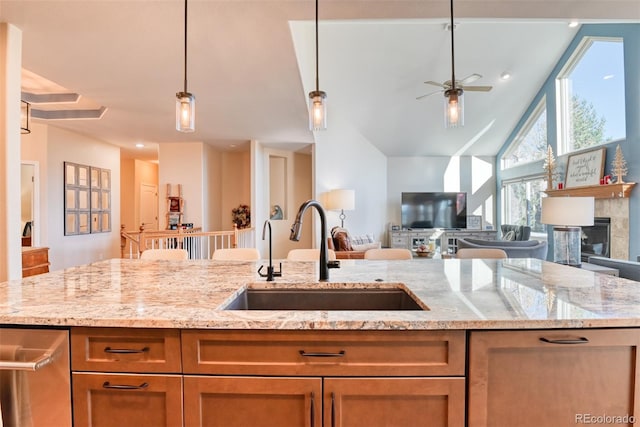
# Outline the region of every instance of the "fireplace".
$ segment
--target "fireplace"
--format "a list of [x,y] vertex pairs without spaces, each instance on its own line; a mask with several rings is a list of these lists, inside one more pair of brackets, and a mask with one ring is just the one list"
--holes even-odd
[[603,217],[595,217],[593,226],[582,226],[581,257],[582,262],[587,262],[589,256],[595,256],[610,257],[610,237],[611,219]]

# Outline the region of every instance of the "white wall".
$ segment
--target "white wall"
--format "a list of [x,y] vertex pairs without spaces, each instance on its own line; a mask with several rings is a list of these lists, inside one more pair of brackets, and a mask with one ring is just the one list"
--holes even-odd
[[[345,227],[354,235],[373,233],[378,237],[384,238],[385,224],[387,220],[387,157],[347,123],[333,120],[326,131],[315,133],[315,192],[314,197],[323,203],[326,193],[333,189],[355,189],[355,210],[346,212]],[[334,225],[340,225],[339,212],[327,211],[328,233]]]
[[493,206],[495,199],[496,183],[494,170],[495,158],[491,157],[465,157],[394,157],[388,158],[388,183],[387,192],[388,196],[387,215],[389,223],[401,225],[401,192],[432,192],[447,191],[456,192],[460,191],[467,192],[467,214],[482,215],[484,220],[491,224],[495,224],[495,212]]
[[[93,262],[101,259],[116,258],[120,256],[120,151],[118,147],[78,134],[54,127],[48,126],[47,159],[47,172],[40,175],[48,182],[48,189],[41,191],[42,197],[46,198],[43,222],[47,221],[47,232],[42,241],[42,246],[50,247],[49,254],[51,271]],[[111,232],[69,236],[64,236],[64,169],[63,165],[65,161],[111,170]]]

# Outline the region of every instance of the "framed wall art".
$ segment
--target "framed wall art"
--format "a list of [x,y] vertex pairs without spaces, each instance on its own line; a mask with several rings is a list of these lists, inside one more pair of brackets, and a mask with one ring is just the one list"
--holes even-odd
[[110,179],[110,170],[104,169],[64,161],[64,235],[76,235],[111,231],[111,202]]
[[482,228],[482,216],[478,215],[467,215],[467,229],[472,230],[481,230]]
[[595,185],[599,185],[604,173],[604,169],[606,152],[606,148],[597,148],[599,149],[568,155],[564,188],[571,188]]

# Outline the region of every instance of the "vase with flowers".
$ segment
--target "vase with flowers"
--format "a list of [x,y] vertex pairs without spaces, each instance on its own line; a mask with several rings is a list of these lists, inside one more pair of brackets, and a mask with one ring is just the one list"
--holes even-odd
[[250,209],[248,205],[244,204],[241,204],[237,207],[232,209],[232,221],[238,229],[241,229],[250,227],[251,218],[250,213]]

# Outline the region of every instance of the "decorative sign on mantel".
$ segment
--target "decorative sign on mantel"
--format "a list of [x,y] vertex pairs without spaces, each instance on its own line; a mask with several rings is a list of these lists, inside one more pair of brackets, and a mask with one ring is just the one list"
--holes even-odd
[[571,188],[594,185],[599,185],[604,173],[604,169],[606,150],[605,148],[600,148],[595,150],[569,155],[567,163],[566,171],[565,188]]

